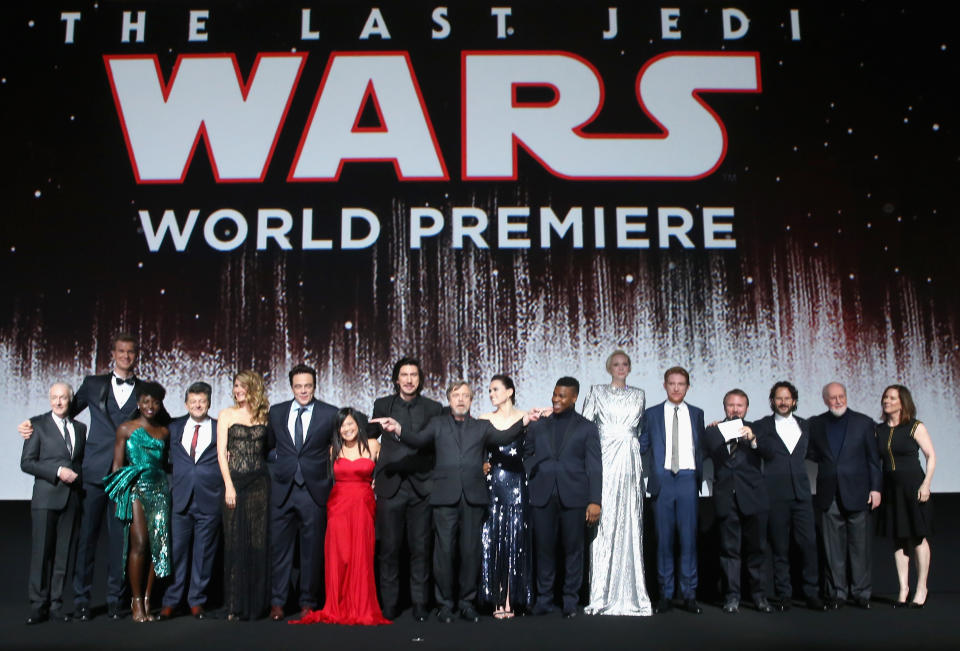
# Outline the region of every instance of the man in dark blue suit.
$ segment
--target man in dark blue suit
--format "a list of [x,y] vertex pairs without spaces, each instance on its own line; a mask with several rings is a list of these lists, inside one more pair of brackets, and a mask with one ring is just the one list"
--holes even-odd
[[675,588],[674,555],[674,536],[678,533],[680,544],[680,564],[679,579],[684,608],[695,615],[702,612],[696,600],[697,574],[697,526],[699,489],[702,478],[702,464],[701,441],[704,431],[703,410],[683,402],[689,387],[689,372],[678,366],[667,370],[664,375],[664,386],[667,392],[667,401],[654,406],[644,413],[639,441],[641,454],[652,449],[653,464],[650,470],[647,490],[654,499],[654,514],[657,531],[657,563],[661,597],[655,606],[655,612],[662,613],[670,610]]
[[[164,594],[159,619],[171,618],[182,601],[186,591],[191,614],[198,619],[205,619],[209,616],[204,607],[207,600],[206,590],[210,580],[219,539],[224,486],[217,455],[216,433],[217,421],[208,416],[212,391],[211,386],[204,382],[196,382],[187,389],[185,403],[189,414],[170,422],[170,459],[173,467],[172,490],[172,518],[171,529],[174,578]],[[189,592],[186,586],[189,573]]]
[[769,398],[773,414],[754,423],[753,428],[760,444],[770,449],[774,457],[765,460],[764,477],[770,502],[768,527],[773,559],[774,585],[776,597],[775,608],[782,612],[790,608],[793,593],[790,569],[790,555],[791,539],[800,552],[804,595],[809,610],[825,611],[825,603],[819,598],[818,577],[818,558],[810,484],[805,462],[809,445],[809,421],[795,416],[799,392],[791,382],[779,381],[772,387]]
[[295,537],[299,537],[300,551],[299,579],[301,616],[318,607],[323,584],[323,548],[326,520],[326,505],[331,486],[329,450],[337,415],[337,408],[315,399],[316,370],[300,363],[290,371],[289,376],[294,398],[271,407],[268,420],[268,447],[274,451],[275,457],[270,465],[272,481],[270,518],[272,557],[272,590],[270,618],[279,622],[284,616],[284,607],[290,591]]
[[555,610],[552,603],[556,566],[555,553],[558,537],[564,552],[565,573],[562,614],[565,618],[576,617],[578,596],[582,581],[585,524],[596,525],[601,513],[602,473],[599,432],[595,424],[585,419],[573,409],[579,392],[579,381],[570,377],[562,377],[557,382],[552,396],[553,416],[538,421],[529,427],[524,443],[524,464],[528,479],[528,490],[533,522],[537,565],[537,597],[533,613],[545,614]]
[[[808,458],[818,463],[817,488],[813,503],[821,513],[821,525],[826,561],[826,595],[832,607],[840,608],[849,596],[859,608],[869,608],[871,592],[871,547],[870,512],[881,504],[882,476],[874,422],[868,416],[848,409],[845,386],[838,382],[831,382],[824,387],[822,395],[828,411],[811,420]],[[848,586],[847,560],[848,556],[850,581]]]
[[[83,622],[93,618],[90,606],[96,549],[103,519],[106,515],[108,544],[106,600],[109,618],[119,620],[124,594],[124,572],[121,562],[123,555],[123,524],[116,518],[115,511],[103,488],[103,478],[111,471],[117,427],[128,419],[136,408],[135,386],[140,382],[133,374],[138,355],[137,340],[128,334],[120,333],[113,339],[111,354],[114,368],[111,373],[87,376],[76,392],[70,405],[69,416],[72,420],[89,406],[90,424],[82,466],[83,500],[81,506],[80,526],[74,584],[75,617]],[[19,433],[26,438],[34,431],[28,420],[18,426]]]

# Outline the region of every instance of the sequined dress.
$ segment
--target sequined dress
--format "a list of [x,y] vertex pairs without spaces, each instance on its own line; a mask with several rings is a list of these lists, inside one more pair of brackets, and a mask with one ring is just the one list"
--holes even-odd
[[269,603],[268,512],[270,481],[266,465],[267,425],[252,425],[234,424],[229,427],[227,434],[228,465],[232,482],[236,491],[236,509],[223,508],[224,570],[224,598],[227,612],[242,619],[255,618],[264,615]]
[[487,477],[490,506],[482,531],[482,547],[480,601],[494,607],[504,607],[509,596],[511,610],[521,609],[533,603],[532,580],[532,539],[529,524],[529,502],[521,452],[524,436],[509,444],[495,449],[490,454],[491,471]]
[[133,502],[139,501],[144,511],[146,522],[151,558],[157,578],[169,576],[171,572],[170,539],[170,491],[164,466],[167,449],[167,440],[154,438],[141,426],[132,432],[125,445],[128,464],[104,477],[104,491],[116,505],[116,517],[124,523],[122,566],[125,576],[129,543],[129,532],[133,517]]
[[646,616],[652,614],[650,600],[646,589],[643,566],[643,498],[638,428],[645,406],[644,391],[633,387],[615,388],[610,385],[593,385],[583,405],[582,416],[597,424],[601,441],[602,483],[602,511],[596,536],[591,547],[590,580],[590,601],[584,612],[590,614]]

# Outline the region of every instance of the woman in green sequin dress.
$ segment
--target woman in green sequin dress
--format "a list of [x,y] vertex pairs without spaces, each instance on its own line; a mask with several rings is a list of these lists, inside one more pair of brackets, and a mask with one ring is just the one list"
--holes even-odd
[[165,577],[171,574],[170,540],[170,492],[165,470],[169,433],[166,424],[170,421],[162,403],[166,391],[158,383],[146,382],[137,385],[137,409],[132,415],[132,419],[124,423],[117,429],[112,471],[104,480],[106,493],[116,504],[116,515],[124,524],[124,567],[130,583],[132,596],[131,605],[132,617],[136,622],[152,621],[149,608],[149,598],[156,576]]

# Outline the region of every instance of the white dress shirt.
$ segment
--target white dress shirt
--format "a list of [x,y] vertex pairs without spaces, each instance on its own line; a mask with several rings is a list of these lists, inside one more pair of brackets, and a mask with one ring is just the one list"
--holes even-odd
[[203,421],[195,421],[191,415],[185,423],[181,444],[189,457],[194,430],[198,424],[200,427],[198,435],[194,461],[195,463],[200,457],[203,451],[210,445],[212,438],[212,421],[209,417],[205,417]]
[[774,416],[776,431],[786,446],[790,454],[792,454],[801,436],[801,431],[798,423],[792,414],[786,417],[776,414]]
[[[292,440],[295,445],[295,428],[298,415],[298,409],[302,406],[294,399],[291,404],[290,412],[288,416],[288,430]],[[304,441],[306,443],[309,426],[311,419],[314,401],[305,406],[305,410],[300,418],[302,422]]]
[[675,405],[668,400],[664,403],[665,453],[664,466],[666,470],[671,470],[672,448],[672,436],[674,407],[679,407],[677,414],[678,418],[679,466],[680,470],[696,470],[693,444],[692,427],[688,408],[685,402]]
[[118,406],[123,407],[133,392],[134,390],[134,386],[125,382],[117,385],[116,378],[120,377],[113,372],[109,380],[113,391],[113,394],[117,402]]

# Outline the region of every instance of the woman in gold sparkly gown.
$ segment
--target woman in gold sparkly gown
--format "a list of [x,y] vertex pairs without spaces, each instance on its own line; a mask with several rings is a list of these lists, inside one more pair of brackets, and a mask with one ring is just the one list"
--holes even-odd
[[171,571],[170,540],[170,492],[165,470],[169,432],[166,426],[170,419],[162,404],[166,392],[158,383],[144,382],[136,387],[137,407],[131,419],[117,428],[112,471],[104,480],[106,493],[116,505],[116,515],[124,524],[124,567],[130,583],[132,619],[137,622],[151,621],[149,598],[156,577],[167,577]]

